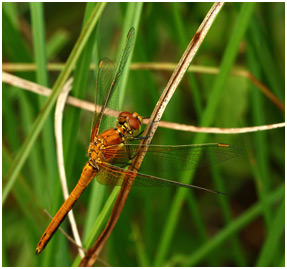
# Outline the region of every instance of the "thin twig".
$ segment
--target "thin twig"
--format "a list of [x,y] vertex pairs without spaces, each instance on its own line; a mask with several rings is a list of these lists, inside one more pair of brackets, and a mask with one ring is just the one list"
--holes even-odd
[[[253,75],[250,71],[242,69],[233,69],[230,74],[236,76],[240,77],[244,77],[248,79],[257,87],[258,87],[261,92],[282,111],[285,112],[285,107],[283,103],[274,95],[270,89],[269,89]],[[163,62],[165,63],[151,62],[143,62],[137,63],[135,62],[130,65],[131,70],[163,70],[172,71],[176,68],[176,63],[169,63]],[[36,65],[29,63],[2,63],[2,70],[7,71],[36,71]],[[219,74],[219,68],[215,67],[210,67],[195,65],[190,65],[187,71],[189,72],[209,74]],[[53,71],[61,71],[65,65],[61,63],[51,63],[47,65],[48,70]],[[95,66],[93,63],[89,69],[94,70]]]
[[194,133],[203,133],[224,134],[236,134],[254,132],[269,130],[279,128],[285,127],[285,122],[267,125],[249,127],[235,128],[226,128],[206,127],[200,127],[189,125],[175,123],[169,122],[161,121],[159,125],[159,127],[183,131],[186,131]]
[[281,111],[285,112],[285,107],[283,103],[269,90],[266,86],[255,77],[252,73],[248,72],[247,76],[248,76],[251,81],[260,89],[262,93],[276,105]]
[[[195,126],[163,121],[159,121],[159,127],[177,130],[191,132],[211,133],[224,134],[234,134],[260,131],[273,129],[283,127],[285,126],[285,122],[281,123],[259,126],[238,128],[221,128],[199,127]],[[40,94],[47,96],[51,93],[50,89],[35,83],[26,80],[2,71],[2,81],[6,83],[35,93]],[[93,103],[82,100],[72,97],[67,97],[67,103],[76,107],[89,111],[94,112],[95,108],[95,104]],[[119,111],[112,110],[107,108],[105,112],[108,116],[118,117]],[[143,120],[144,124],[147,124],[148,120]]]
[[[8,73],[2,71],[2,82],[4,82],[13,86],[33,92],[39,94],[46,96],[49,96],[52,90],[48,88],[27,80],[18,77]],[[95,104],[93,103],[78,99],[74,97],[69,96],[67,99],[66,103],[82,109],[94,112],[95,110]],[[108,109],[107,107],[106,111],[108,116],[118,117],[119,112],[114,110]],[[101,108],[97,104],[96,108],[97,110]]]
[[[223,5],[223,3],[215,3],[211,8],[195,35],[191,41],[179,62],[159,100],[152,114],[149,122],[143,134],[144,137],[150,137],[147,139],[143,139],[139,144],[139,148],[145,147],[149,144],[158,126],[159,122],[166,107],[187,69],[208,31],[213,21]],[[133,184],[123,184],[113,208],[110,218],[104,230],[93,245],[88,251],[85,258],[81,260],[80,266],[92,266],[96,260],[115,226],[127,199],[130,190]],[[145,150],[140,150],[138,155],[134,159],[132,163],[128,168],[133,171],[138,171],[145,154]],[[131,179],[128,173],[125,177],[124,182]]]
[[[67,97],[72,87],[72,79],[69,79],[63,88],[61,93],[58,98],[56,106],[55,115],[55,134],[56,140],[57,158],[60,178],[63,194],[65,201],[69,197],[69,193],[68,189],[64,163],[63,145],[62,140],[62,124],[63,112]],[[82,247],[82,243],[79,234],[74,216],[72,209],[68,214],[69,222],[70,220],[71,227],[75,240],[76,244]],[[85,252],[80,248],[77,249],[79,253],[82,258],[85,256]]]

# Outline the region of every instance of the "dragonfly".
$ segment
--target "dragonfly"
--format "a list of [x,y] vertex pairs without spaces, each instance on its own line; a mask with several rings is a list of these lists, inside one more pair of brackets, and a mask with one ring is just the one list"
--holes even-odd
[[[116,89],[129,57],[133,45],[135,33],[135,29],[132,27],[127,36],[126,41],[116,70],[113,64],[109,59],[105,58],[99,62],[98,69],[96,87],[96,104],[102,105],[100,109],[96,105],[92,127],[88,152],[89,158],[82,171],[79,181],[53,218],[41,238],[36,248],[36,255],[41,253],[51,238],[83,192],[95,177],[99,183],[112,186],[126,184],[133,184],[133,186],[152,187],[162,187],[169,186],[190,188],[194,188],[215,193],[221,193],[202,187],[183,183],[175,179],[167,179],[143,173],[151,171],[156,163],[160,160],[161,165],[157,166],[158,170],[170,172],[196,169],[199,166],[204,166],[221,162],[235,157],[240,154],[240,148],[226,144],[219,143],[215,143],[196,145],[150,145],[146,150],[146,147],[138,149],[138,145],[134,142],[140,139],[147,139],[144,137],[140,137],[143,118],[137,113],[121,112],[117,118],[113,118],[106,115],[106,111],[109,107],[115,109],[118,105],[118,99]],[[140,151],[145,151],[145,158],[139,171],[133,171],[125,168]],[[114,127],[104,131],[102,126],[107,126],[108,124]]]

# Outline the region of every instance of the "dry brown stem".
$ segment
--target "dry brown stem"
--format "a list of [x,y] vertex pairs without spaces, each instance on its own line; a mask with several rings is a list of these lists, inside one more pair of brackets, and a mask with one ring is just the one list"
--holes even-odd
[[203,133],[224,134],[236,134],[254,132],[262,131],[285,127],[285,122],[267,125],[257,126],[248,127],[234,128],[226,128],[206,127],[200,127],[189,125],[161,121],[159,125],[160,127],[177,130],[184,131],[186,131],[194,133]]
[[[51,92],[51,89],[18,77],[8,73],[2,71],[2,81],[8,84],[39,94],[46,96],[49,96]],[[93,103],[82,100],[72,97],[68,97],[66,103],[67,103],[76,107],[90,111],[94,112],[95,110],[95,104]],[[106,110],[108,115],[112,116],[117,117],[119,113],[118,111],[112,110],[107,108]],[[96,109],[99,109],[99,106],[97,106]]]
[[[159,121],[159,127],[177,130],[191,132],[211,133],[224,134],[234,134],[260,131],[273,129],[283,127],[285,126],[285,122],[273,124],[260,126],[247,127],[239,128],[222,128],[202,127],[163,121]],[[29,91],[46,96],[50,95],[51,89],[47,88],[35,83],[26,80],[2,71],[2,81],[6,83]],[[95,107],[94,103],[89,102],[72,97],[68,97],[67,103],[76,107],[89,111],[94,112]],[[110,116],[117,117],[120,111],[118,111],[107,109],[105,113]],[[144,124],[148,124],[148,120],[144,120]],[[241,73],[244,71],[240,71]]]
[[[248,79],[272,102],[283,112],[285,111],[285,107],[283,103],[274,95],[270,89],[269,89],[261,82],[250,72],[248,70],[240,69],[234,69],[231,71],[231,75],[242,77],[246,77]],[[149,62],[145,63],[141,62],[139,63],[132,63],[130,66],[131,69],[136,70],[164,70],[171,71],[176,68],[176,63],[161,63]],[[5,71],[36,71],[36,65],[29,63],[3,63],[1,68]],[[215,67],[210,67],[194,65],[190,65],[187,71],[189,72],[209,74],[219,74],[219,68]],[[61,63],[51,63],[47,65],[48,70],[53,71],[61,71],[65,65]],[[91,63],[91,67],[92,71],[95,67],[95,65]]]

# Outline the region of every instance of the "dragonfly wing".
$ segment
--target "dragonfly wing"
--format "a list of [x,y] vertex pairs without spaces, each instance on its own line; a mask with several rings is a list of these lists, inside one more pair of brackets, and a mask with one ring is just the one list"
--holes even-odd
[[140,172],[161,171],[172,172],[188,170],[193,170],[199,167],[204,167],[222,162],[236,157],[241,154],[241,149],[238,147],[226,144],[210,143],[211,144],[191,145],[183,145],[179,146],[165,145],[167,146],[159,145],[148,145],[150,147],[139,150],[137,145],[131,144],[127,144],[121,149],[117,151],[117,155],[115,161],[112,163],[115,165],[126,162],[134,158],[141,151],[145,151],[145,158],[140,168]]
[[124,48],[120,57],[119,63],[117,67],[116,74],[112,85],[114,88],[118,85],[119,81],[119,79],[121,76],[123,72],[127,62],[133,46],[135,34],[135,30],[133,26],[129,31],[127,36]]
[[[101,109],[100,105],[101,106],[105,103],[107,98],[109,98],[108,94],[115,74],[115,68],[113,62],[106,58],[105,58],[100,61],[98,68],[97,80],[96,87],[96,92],[95,109],[92,127],[90,142],[94,139],[95,135],[98,135],[99,131],[99,127],[103,116],[102,113],[104,113],[105,108]],[[114,102],[113,105],[117,110],[118,108],[118,102]]]
[[[127,36],[126,42],[119,61],[116,71],[115,72],[112,64],[110,60],[106,59],[102,59],[99,64],[98,76],[97,85],[97,98],[99,99],[97,103],[102,106],[99,112],[94,116],[94,120],[92,129],[91,142],[94,136],[98,134],[101,123],[110,117],[104,115],[106,108],[111,108],[118,111],[118,97],[116,93],[115,95],[115,90],[118,84],[130,54],[133,45],[135,33],[135,29],[132,27],[129,32]],[[110,126],[103,126],[104,129],[106,129]],[[115,123],[116,119],[113,120]]]
[[178,187],[193,188],[202,190],[214,193],[218,193],[225,194],[220,192],[201,187],[195,185],[187,184],[180,182],[176,180],[170,180],[152,176],[143,174],[117,167],[107,163],[106,163],[101,166],[101,170],[97,177],[97,181],[102,184],[107,185],[116,186],[120,186],[124,184],[131,185],[138,187]]
[[121,186],[123,183],[124,178],[126,171],[127,170],[118,167],[114,167],[111,165],[107,163],[100,165],[100,171],[97,176],[96,178],[98,182],[104,185],[119,186]]

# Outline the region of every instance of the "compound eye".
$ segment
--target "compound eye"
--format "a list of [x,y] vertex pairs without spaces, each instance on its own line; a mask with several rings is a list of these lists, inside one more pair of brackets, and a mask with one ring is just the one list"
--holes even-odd
[[130,114],[132,113],[126,112],[121,112],[118,117],[118,124],[120,125],[124,125],[132,115]]
[[132,114],[128,112],[121,112],[119,115],[120,118],[121,116],[124,117],[132,117]]
[[140,127],[140,123],[137,118],[131,117],[130,119],[129,117],[129,121],[130,127],[134,130],[138,130]]
[[132,115],[134,119],[135,117],[138,121],[141,126],[142,124],[142,119],[141,115],[140,117],[138,113],[134,112]]

